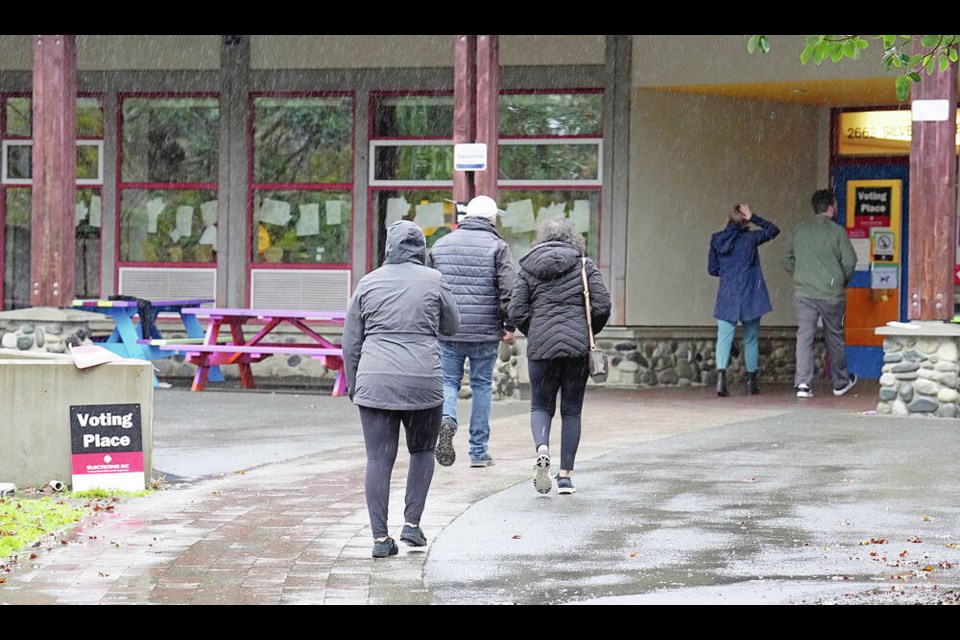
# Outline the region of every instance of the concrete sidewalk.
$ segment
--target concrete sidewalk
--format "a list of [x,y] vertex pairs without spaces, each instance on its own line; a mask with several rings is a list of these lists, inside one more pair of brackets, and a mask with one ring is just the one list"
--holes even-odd
[[[455,440],[459,459],[452,468],[437,467],[422,526],[431,543],[423,551],[402,546],[399,556],[374,560],[363,488],[364,450],[356,409],[348,400],[317,393],[164,389],[156,390],[154,465],[169,487],[144,498],[125,500],[66,535],[32,550],[38,557],[20,561],[0,587],[0,604],[557,604],[561,603],[672,604],[957,603],[960,584],[960,513],[956,467],[960,421],[876,416],[877,383],[865,380],[847,396],[834,398],[827,387],[817,388],[813,399],[799,401],[787,387],[764,387],[762,395],[718,398],[711,389],[588,390],[575,478],[576,495],[538,494],[534,489],[527,401],[495,402],[491,444],[495,467],[469,468],[465,430]],[[402,449],[394,475],[390,525],[396,535],[401,527],[406,458]],[[557,423],[552,446],[559,450]]]

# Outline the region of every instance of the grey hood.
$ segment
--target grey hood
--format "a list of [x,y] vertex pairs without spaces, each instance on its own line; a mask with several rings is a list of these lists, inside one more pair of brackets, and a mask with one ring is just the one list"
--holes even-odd
[[385,262],[394,264],[412,262],[423,265],[426,258],[426,243],[424,234],[419,226],[409,220],[398,220],[391,224],[387,230]]

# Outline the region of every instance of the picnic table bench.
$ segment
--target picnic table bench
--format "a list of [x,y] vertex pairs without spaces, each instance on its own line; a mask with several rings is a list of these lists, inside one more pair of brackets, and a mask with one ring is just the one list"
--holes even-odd
[[[157,324],[159,313],[175,314],[190,340],[204,340],[204,331],[195,314],[186,314],[185,309],[189,308],[194,309],[206,304],[214,303],[213,299],[192,298],[188,299],[150,299],[150,318],[139,318],[141,304],[135,299],[76,299],[71,302],[73,307],[103,314],[111,318],[115,324],[111,334],[97,344],[122,357],[146,360],[150,361],[170,357],[172,353],[159,349],[159,342],[168,342],[172,339],[164,339]],[[223,379],[219,369],[210,372],[213,380],[218,381]],[[161,385],[154,374],[154,388]]]
[[[209,317],[209,322],[202,342],[169,341],[156,347],[161,350],[184,353],[188,361],[198,366],[191,389],[200,392],[205,388],[212,367],[227,364],[238,364],[242,387],[255,388],[255,381],[250,365],[261,361],[273,355],[300,355],[322,360],[323,367],[337,371],[332,396],[344,395],[346,387],[342,347],[328,340],[308,326],[309,321],[342,326],[346,312],[278,309],[230,308],[186,308],[183,313]],[[298,343],[267,341],[276,328],[284,324],[297,328],[310,341]],[[251,337],[246,337],[243,326],[252,321],[263,321],[264,326]],[[230,337],[225,342],[220,333],[224,325],[230,329]]]

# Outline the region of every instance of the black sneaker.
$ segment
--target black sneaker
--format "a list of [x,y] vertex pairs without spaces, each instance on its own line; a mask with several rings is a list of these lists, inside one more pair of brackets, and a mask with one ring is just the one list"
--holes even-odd
[[536,474],[533,482],[537,491],[542,494],[546,494],[550,492],[552,488],[552,480],[549,473],[550,463],[550,457],[548,453],[542,453],[538,455],[535,465]]
[[563,495],[575,494],[576,490],[569,476],[565,477],[558,475],[556,477],[558,494]]
[[398,547],[394,539],[388,537],[382,541],[374,541],[372,553],[373,558],[380,558],[398,554]]
[[856,384],[858,380],[858,376],[855,374],[850,374],[848,382],[846,386],[839,388],[834,388],[832,393],[836,396],[841,396],[848,392]]
[[454,464],[456,457],[456,452],[453,446],[452,441],[455,434],[454,424],[450,419],[446,417],[442,419],[438,440],[436,447],[436,455],[437,463],[443,466],[450,466]]
[[400,535],[400,540],[408,545],[416,547],[422,547],[427,545],[427,539],[419,526],[414,527],[405,524]]

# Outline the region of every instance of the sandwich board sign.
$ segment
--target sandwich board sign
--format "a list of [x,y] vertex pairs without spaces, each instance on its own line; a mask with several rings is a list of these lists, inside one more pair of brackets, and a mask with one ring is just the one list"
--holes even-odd
[[104,404],[100,405],[73,405],[69,406],[72,453],[72,491],[81,491],[96,488],[136,491],[145,489],[145,477],[140,404]]

